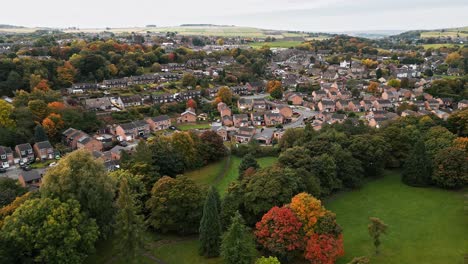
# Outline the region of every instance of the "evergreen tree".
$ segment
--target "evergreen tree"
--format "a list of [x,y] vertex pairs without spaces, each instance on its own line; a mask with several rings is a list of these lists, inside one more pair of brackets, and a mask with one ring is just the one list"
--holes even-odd
[[239,178],[242,179],[242,177],[245,171],[250,168],[254,168],[256,170],[260,167],[256,160],[252,154],[248,153],[243,157],[239,166]]
[[219,195],[217,194],[217,190],[213,187],[211,187],[207,195],[204,206],[203,210],[203,214],[202,218],[200,222],[199,235],[200,244],[199,253],[204,256],[209,257],[215,257],[219,256],[220,252],[221,236],[221,225],[219,213]]
[[34,134],[35,142],[40,142],[48,140],[48,138],[44,129],[41,125],[37,125],[34,130]]
[[251,234],[249,233],[239,212],[237,212],[234,216],[231,221],[231,225],[223,236],[221,250],[221,255],[223,256],[225,263],[230,264],[251,264],[256,256],[255,243]]
[[423,186],[428,185],[431,177],[431,170],[430,166],[431,162],[426,152],[424,141],[418,140],[413,148],[404,165],[402,175],[402,181],[406,184],[413,186]]
[[117,237],[115,245],[116,251],[125,259],[127,263],[135,261],[139,249],[143,247],[143,234],[144,228],[143,217],[137,214],[138,209],[135,201],[132,196],[131,191],[128,185],[128,181],[125,177],[121,180],[119,192],[119,196],[116,202],[117,204],[118,212],[116,217],[115,232],[116,237]]

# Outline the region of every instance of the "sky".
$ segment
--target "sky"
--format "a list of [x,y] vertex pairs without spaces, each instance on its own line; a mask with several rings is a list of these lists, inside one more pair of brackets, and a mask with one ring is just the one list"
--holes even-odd
[[[462,0],[276,0],[132,0],[84,0],[74,1],[52,0],[25,0],[21,1],[5,1],[0,12],[0,24],[6,24],[31,27],[56,27],[60,28],[71,27],[87,28],[122,27],[135,27],[153,24],[160,26],[176,26],[182,24],[204,23],[210,24],[247,26],[272,29],[330,32],[345,31],[435,29],[440,28],[468,26],[468,0]],[[3,12],[9,9],[13,12]]]

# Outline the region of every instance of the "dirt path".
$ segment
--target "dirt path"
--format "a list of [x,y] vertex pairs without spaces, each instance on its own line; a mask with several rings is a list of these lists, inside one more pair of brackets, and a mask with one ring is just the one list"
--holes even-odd
[[228,155],[222,170],[219,173],[213,182],[214,186],[215,185],[221,181],[225,176],[227,172],[228,171],[231,164],[231,155]]

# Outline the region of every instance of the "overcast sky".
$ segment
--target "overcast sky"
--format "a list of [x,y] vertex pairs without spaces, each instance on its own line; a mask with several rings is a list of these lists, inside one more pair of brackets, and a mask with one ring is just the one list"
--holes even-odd
[[121,27],[143,26],[149,24],[155,24],[159,26],[174,26],[186,23],[200,23],[223,24],[258,27],[269,29],[281,29],[315,31],[336,31],[394,29],[398,30],[421,29],[430,29],[450,27],[468,26],[468,0],[228,0],[84,0],[74,1],[52,0],[31,0],[2,1],[0,15],[0,24],[8,24],[26,26],[69,27],[74,26],[82,28]]

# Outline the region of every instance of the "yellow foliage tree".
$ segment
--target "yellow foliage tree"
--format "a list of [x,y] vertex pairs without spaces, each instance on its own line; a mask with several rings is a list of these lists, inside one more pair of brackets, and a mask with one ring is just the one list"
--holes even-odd
[[300,193],[293,197],[289,206],[293,211],[296,215],[299,220],[304,224],[303,228],[307,235],[312,235],[314,232],[314,227],[320,217],[324,216],[326,214],[327,210],[322,206],[321,201],[306,193]]
[[0,100],[0,127],[12,128],[15,127],[15,122],[11,117],[11,115],[13,111],[13,106],[12,106],[5,101],[4,100]]

